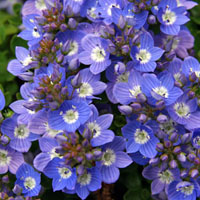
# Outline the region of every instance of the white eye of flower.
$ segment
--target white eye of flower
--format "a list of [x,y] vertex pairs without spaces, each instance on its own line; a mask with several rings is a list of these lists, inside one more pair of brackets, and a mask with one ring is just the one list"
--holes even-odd
[[169,170],[165,170],[165,171],[159,173],[158,175],[160,178],[161,182],[168,184],[172,182],[174,180],[173,175]]
[[117,82],[128,82],[128,80],[130,72],[125,72],[125,73],[118,76],[117,78]]
[[57,158],[63,158],[63,156],[62,156],[58,153],[56,152],[57,148],[58,147],[54,147],[49,154],[50,154],[51,161],[53,158],[59,157]]
[[29,129],[24,125],[19,125],[19,126],[15,128],[14,132],[14,136],[17,138],[22,139],[27,138],[29,135]]
[[87,10],[87,14],[94,19],[98,18],[97,17],[96,12],[95,14],[96,9],[97,8],[93,7]]
[[136,143],[141,144],[145,144],[146,143],[150,140],[150,136],[149,135],[145,130],[137,129],[136,130],[134,134],[134,138]]
[[75,109],[71,109],[67,111],[66,112],[63,116],[64,121],[69,124],[75,123],[79,117],[79,115],[78,111],[75,110]]
[[76,41],[72,41],[70,44],[70,46],[69,51],[67,55],[70,56],[71,56],[77,53],[78,52],[78,48],[79,46],[77,42]]
[[141,92],[141,88],[138,84],[137,86],[133,86],[135,87],[131,90],[130,88],[129,92],[130,92],[132,96],[136,98],[138,94],[142,93]]
[[61,168],[58,168],[58,171],[61,177],[61,178],[68,179],[70,176],[71,178],[72,173],[71,170],[65,167]]
[[35,179],[31,177],[27,177],[26,179],[25,177],[24,186],[26,189],[31,190],[34,188],[35,188],[36,184],[36,183]]
[[11,157],[9,155],[8,157],[8,152],[6,150],[0,149],[0,166],[4,166],[9,165],[10,161],[11,161]]
[[97,46],[94,48],[93,49],[91,53],[91,59],[96,62],[103,62],[105,59],[106,54],[104,49],[98,46]]
[[93,89],[89,83],[85,82],[83,82],[80,87],[80,88],[77,89],[78,94],[79,92],[79,97],[80,97],[84,98],[88,96],[92,96],[93,92]]
[[189,185],[188,183],[188,186],[180,186],[179,188],[179,184],[175,187],[177,188],[176,191],[180,191],[186,196],[188,196],[192,194],[194,189],[194,185],[193,184]]
[[36,0],[35,2],[35,6],[38,10],[42,11],[41,10],[47,9],[45,2],[45,0]]
[[182,75],[178,72],[179,73],[174,74],[174,79],[177,81],[179,81],[181,76]]
[[35,26],[32,33],[33,37],[38,38],[40,37],[40,35],[38,31],[38,28]]
[[97,123],[93,122],[89,122],[87,125],[88,129],[92,132],[93,136],[93,138],[94,138],[98,137],[101,133],[101,128]]
[[102,157],[103,165],[109,166],[113,164],[116,160],[116,156],[115,152],[111,149],[107,149],[103,154]]
[[141,64],[144,64],[149,62],[151,58],[151,54],[145,49],[140,49],[139,53],[136,54],[136,58],[139,62],[140,61]]
[[32,58],[29,54],[25,59],[26,60],[21,61],[22,65],[26,67],[27,66],[32,62]]
[[117,4],[112,4],[108,7],[107,12],[107,13],[110,17],[112,14],[112,10],[111,9],[115,7],[115,8],[119,8],[121,7]]
[[166,12],[162,15],[162,19],[165,23],[166,25],[170,25],[174,24],[174,23],[176,20],[176,14],[172,11],[168,9],[166,9]]
[[183,103],[176,103],[173,108],[174,108],[175,111],[178,116],[181,117],[188,118],[190,115],[190,110],[189,105],[188,107],[185,103],[181,102]]
[[45,125],[45,127],[46,131],[50,137],[55,137],[59,132],[60,134],[61,130],[55,130],[50,128],[47,122]]
[[159,87],[153,88],[153,91],[157,94],[165,98],[168,98],[169,94],[168,95],[168,91],[165,87],[161,86]]
[[90,173],[85,174],[81,175],[80,175],[77,180],[77,182],[81,184],[83,186],[90,184],[91,180],[92,177]]
[[167,134],[169,135],[175,131],[174,125],[176,125],[175,121],[174,123],[173,120],[170,120],[164,123],[159,125],[161,130],[162,130]]

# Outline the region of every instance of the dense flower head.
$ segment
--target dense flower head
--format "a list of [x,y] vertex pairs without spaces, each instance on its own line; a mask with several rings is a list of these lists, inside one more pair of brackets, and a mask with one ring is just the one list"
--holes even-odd
[[[166,200],[194,200],[200,196],[200,183],[199,174],[200,156],[199,152],[200,146],[200,65],[198,60],[193,57],[192,49],[194,45],[194,38],[184,24],[189,21],[189,10],[197,4],[193,1],[181,0],[149,0],[143,1],[117,0],[29,0],[24,3],[22,10],[23,30],[17,35],[28,42],[28,49],[19,46],[15,48],[16,59],[10,61],[7,68],[10,73],[25,82],[20,88],[21,99],[17,99],[8,106],[13,112],[0,123],[0,174],[4,174],[8,171],[16,175],[16,179],[14,191],[27,197],[38,196],[41,188],[40,181],[40,173],[51,179],[53,191],[60,191],[70,194],[76,193],[81,199],[86,199],[90,193],[101,189],[106,184],[113,184],[119,179],[120,173],[119,168],[125,168],[133,162],[145,166],[142,175],[151,182],[152,198]],[[0,89],[0,111],[5,107],[5,97]],[[4,186],[5,193],[0,193],[0,198],[7,197],[7,186]],[[31,165],[25,163],[33,163],[34,168],[41,173],[36,172]]]

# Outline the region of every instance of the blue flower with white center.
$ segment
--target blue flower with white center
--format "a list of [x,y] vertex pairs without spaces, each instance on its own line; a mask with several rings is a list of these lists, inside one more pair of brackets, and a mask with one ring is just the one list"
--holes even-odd
[[186,58],[185,58],[183,63],[182,70],[186,77],[188,77],[193,73],[195,73],[196,77],[199,78],[200,78],[200,65],[197,59],[193,57],[189,56]]
[[39,137],[40,136],[32,133],[31,133],[27,125],[28,124],[22,124],[17,122],[18,115],[16,114],[14,114],[12,118],[8,118],[2,122],[1,131],[4,135],[7,135],[10,139],[11,140],[10,143],[9,143],[12,148],[20,152],[28,152],[31,146],[31,141],[37,140]]
[[67,100],[63,102],[63,103],[58,110],[52,111],[50,111],[48,117],[48,121],[50,128],[57,130],[65,130],[69,132],[73,132],[83,124],[87,121],[90,116],[91,109],[90,108],[88,104],[84,101]]
[[193,147],[197,149],[200,149],[200,129],[196,129],[193,133],[192,140]]
[[139,47],[133,46],[131,50],[131,57],[133,60],[133,66],[137,71],[146,72],[152,72],[154,71],[156,67],[156,63],[155,61],[157,60],[163,55],[164,51],[158,47],[154,47],[154,41],[152,37],[149,33],[143,33],[140,37],[140,45]]
[[189,19],[188,17],[184,15],[186,10],[185,7],[177,7],[177,5],[176,1],[172,0],[162,0],[159,5],[159,8],[157,16],[158,19],[161,24],[160,29],[163,33],[170,35],[178,35],[178,34],[180,30],[180,26],[184,24],[189,21]]
[[16,180],[15,184],[19,185],[22,189],[22,193],[25,197],[29,197],[36,196],[39,194],[41,187],[40,182],[41,180],[40,175],[37,171],[36,173],[33,168],[28,164],[22,164],[17,171],[16,176],[17,180]]
[[0,110],[4,110],[3,109],[5,106],[5,98],[3,93],[0,89]]
[[28,15],[24,17],[23,18],[23,25],[24,25],[26,29],[21,32],[18,36],[25,40],[29,41],[28,42],[29,47],[31,47],[39,43],[40,40],[42,40],[43,36],[41,28],[37,23],[35,19],[36,16],[38,16],[39,15],[34,15],[34,14],[32,15]]
[[59,158],[55,158],[51,161],[50,161],[44,169],[43,171],[46,176],[53,179],[52,185],[53,189],[53,191],[61,190],[65,188],[69,189],[67,190],[71,190],[75,189],[75,186],[77,178],[76,173],[76,168],[73,168],[73,169],[65,164],[64,160],[63,160]]
[[21,166],[20,165],[24,163],[24,158],[22,153],[17,152],[11,148],[10,147],[9,145],[5,146],[4,146],[0,144],[0,174],[2,174],[7,173],[8,169],[12,174],[16,174],[17,169]]
[[31,67],[30,63],[31,64],[33,60],[34,59],[30,56],[30,52],[26,49],[22,47],[16,47],[15,50],[17,59],[11,60],[8,65],[7,70],[12,74],[15,76],[18,76],[20,79],[25,80],[27,81],[32,79],[33,72],[27,72]]
[[148,97],[149,103],[153,104],[154,106],[157,101],[164,101],[165,105],[167,106],[175,102],[183,93],[183,92],[180,88],[176,87],[174,87],[174,81],[173,77],[170,74],[166,73],[168,74],[163,74],[159,79],[153,74],[144,74],[143,76],[144,80],[143,78],[142,90],[144,94]]
[[109,56],[110,55],[108,51],[107,52],[108,44],[107,40],[97,37],[93,35],[89,34],[90,35],[87,35],[82,39],[81,44],[84,51],[79,54],[79,61],[84,64],[86,65],[90,65],[90,71],[94,74],[98,74],[105,70],[111,63]]
[[102,146],[102,153],[101,161],[98,163],[97,163],[100,167],[100,171],[102,179],[102,181],[109,184],[112,183],[116,182],[118,180],[120,173],[118,168],[124,168],[128,166],[132,163],[132,159],[124,152],[123,153],[125,146],[125,141],[122,137],[118,136],[116,136],[113,141]]
[[144,156],[148,158],[153,158],[157,155],[156,146],[159,141],[154,135],[152,130],[150,127],[143,125],[140,123],[136,121],[130,121],[129,123],[122,128],[122,133],[125,138],[129,140],[127,141],[126,145],[126,148],[128,153],[134,153],[138,151]]
[[198,111],[197,110],[198,105],[197,104],[197,99],[188,99],[190,98],[186,95],[188,94],[183,94],[182,96],[177,99],[177,101],[168,107],[167,110],[171,118],[176,122],[185,126],[186,129],[192,130],[198,128],[200,128],[199,118],[200,116],[200,112]]
[[76,192],[79,197],[84,200],[85,199],[86,199],[90,192],[90,191],[93,192],[101,188],[101,184],[102,180],[101,179],[101,175],[98,168],[95,167],[85,170],[85,172],[77,177],[77,183],[75,189]]
[[143,78],[139,72],[135,71],[131,71],[128,80],[128,82],[122,82],[116,83],[113,89],[113,92],[114,96],[117,100],[119,102],[122,104],[128,104],[132,102],[135,102],[138,95],[142,93],[141,89],[141,85],[143,80]]
[[198,183],[194,180],[192,179],[189,181],[178,181],[176,180],[171,183],[170,184],[168,188],[168,196],[169,200],[194,200],[198,197],[200,196],[199,187]]
[[84,132],[88,130],[91,135],[91,145],[94,147],[102,145],[112,141],[114,139],[114,135],[113,131],[109,130],[107,130],[110,126],[113,120],[113,115],[111,114],[106,114],[99,116],[99,115],[98,111],[94,105],[89,106],[91,107],[93,113],[86,123],[85,122],[84,128],[85,128]]

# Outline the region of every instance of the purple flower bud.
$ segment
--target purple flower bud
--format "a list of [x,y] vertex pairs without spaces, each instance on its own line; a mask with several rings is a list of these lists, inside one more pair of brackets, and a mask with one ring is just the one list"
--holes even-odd
[[144,9],[146,8],[145,4],[142,2],[140,3],[139,4],[139,9],[143,10]]
[[113,43],[109,43],[108,51],[111,53],[115,52],[116,50],[116,48],[114,44]]
[[169,164],[170,168],[174,169],[175,168],[177,167],[177,162],[175,160],[171,160]]
[[94,150],[93,153],[94,157],[97,159],[101,157],[102,153],[100,150]]
[[155,24],[156,22],[156,17],[154,15],[150,15],[148,18],[148,23],[151,24]]
[[169,160],[168,159],[168,155],[166,154],[164,154],[160,156],[160,160],[165,161]]
[[181,147],[179,146],[177,146],[173,149],[173,153],[177,154],[181,152]]
[[68,90],[67,86],[61,89],[61,95],[65,95],[64,96],[68,94]]
[[128,115],[132,114],[132,110],[131,106],[125,105],[121,105],[123,106],[118,106],[119,111],[124,115]]
[[161,153],[164,149],[164,147],[162,143],[157,143],[156,147],[157,151],[161,151]]
[[160,0],[153,0],[152,3],[153,5],[157,5],[158,4]]
[[194,72],[192,72],[189,77],[189,79],[191,82],[195,82],[197,78],[196,73]]
[[158,101],[156,103],[156,108],[160,110],[161,109],[163,109],[165,105],[165,102],[162,100]]
[[77,21],[73,18],[71,18],[68,20],[68,24],[71,29],[72,29],[76,28],[77,24]]
[[123,54],[127,54],[129,51],[130,50],[129,45],[124,45],[120,48],[122,48],[122,52]]
[[70,42],[68,39],[63,45],[61,51],[64,55],[68,55],[67,54],[70,48]]
[[22,190],[22,188],[18,185],[16,184],[13,189],[12,191],[16,194],[18,195],[21,194]]
[[182,178],[186,178],[188,175],[188,173],[186,169],[184,169],[182,170],[181,171],[180,175]]
[[72,70],[72,71],[77,69],[80,65],[80,63],[78,59],[76,58],[72,59],[69,63],[69,69]]
[[93,155],[90,153],[86,153],[86,156],[87,160],[92,160],[93,159]]
[[194,163],[198,165],[200,165],[200,159],[196,157],[194,160]]
[[88,140],[86,138],[82,143],[83,148],[84,147],[87,147],[89,144]]
[[63,32],[65,32],[67,29],[67,25],[65,24],[61,24],[60,26],[60,30]]
[[191,138],[191,134],[189,133],[184,133],[186,134],[182,135],[181,139],[181,143],[184,144],[190,142]]
[[53,30],[57,29],[57,25],[55,23],[51,23],[50,26],[52,30]]
[[156,157],[158,158],[152,158],[149,160],[149,164],[154,166],[159,164],[160,162],[160,158]]
[[120,15],[119,19],[118,24],[121,29],[123,29],[126,23],[126,21],[122,15]]
[[3,183],[9,183],[9,179],[8,175],[4,175],[1,180],[2,180]]
[[176,142],[178,138],[178,134],[175,132],[174,132],[170,135],[169,139],[173,142]]
[[167,140],[164,141],[164,145],[166,148],[170,148],[172,145],[171,141]]
[[49,93],[46,97],[46,100],[49,101],[53,101],[53,96],[50,94]]
[[193,91],[189,91],[187,95],[190,97],[188,98],[192,98],[191,99],[195,97],[195,92]]
[[181,152],[182,153],[178,154],[177,159],[181,162],[185,162],[186,160],[186,158],[185,153]]
[[58,102],[54,101],[53,102],[49,102],[49,108],[52,110],[54,110],[58,108],[59,106]]
[[140,114],[137,120],[141,122],[142,123],[143,123],[147,120],[147,116],[144,114]]
[[176,84],[174,85],[181,88],[182,87],[182,83],[181,83],[177,81],[176,80],[174,84]]
[[77,173],[80,175],[84,174],[84,169],[85,169],[83,165],[79,165],[77,168]]
[[189,171],[189,176],[190,174],[191,178],[194,178],[198,176],[199,174],[198,170],[197,169],[193,169]]
[[61,54],[56,57],[56,61],[59,65],[60,64],[63,62],[64,56]]
[[192,163],[196,157],[195,153],[192,152],[190,153],[189,154],[187,157]]
[[137,98],[138,103],[143,103],[147,100],[146,96],[142,93],[139,93],[136,98]]
[[134,111],[138,111],[142,108],[141,104],[137,103],[132,103],[130,106],[132,107]]
[[65,19],[65,17],[62,13],[60,16],[59,14],[58,20],[60,21],[64,21]]
[[161,114],[157,117],[157,121],[160,123],[166,123],[168,121],[168,117],[165,115]]
[[118,63],[114,65],[114,69],[116,74],[120,74],[119,75],[124,73],[126,68],[127,67],[123,64],[125,63],[120,62],[116,62]]
[[80,75],[80,73],[78,73],[78,75],[77,73],[71,81],[72,86],[76,88],[77,88],[81,86],[82,78]]
[[5,145],[6,144],[8,144],[9,140],[9,138],[7,136],[3,135],[0,137],[0,142]]
[[47,24],[43,26],[44,31],[46,32],[50,32],[51,28],[49,24]]

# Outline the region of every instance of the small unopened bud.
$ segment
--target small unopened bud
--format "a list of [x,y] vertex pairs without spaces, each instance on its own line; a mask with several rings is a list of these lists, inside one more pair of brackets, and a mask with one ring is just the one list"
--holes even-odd
[[197,78],[196,74],[197,73],[193,72],[189,75],[189,79],[191,82],[195,82]]
[[178,134],[175,132],[173,132],[170,136],[170,138],[169,136],[170,141],[174,142],[177,141],[178,137]]
[[155,24],[156,22],[156,17],[154,15],[150,15],[148,18],[148,23],[151,24]]
[[118,26],[122,29],[123,29],[126,23],[126,21],[122,15],[120,15],[118,23]]
[[134,111],[139,111],[142,107],[140,103],[132,103],[131,106],[132,107]]
[[77,69],[80,65],[80,63],[78,59],[76,58],[72,59],[69,63],[69,69],[72,70],[72,71]]
[[168,117],[165,115],[161,114],[157,117],[157,121],[160,123],[166,123],[168,121]]
[[169,164],[170,168],[174,169],[175,168],[177,167],[177,162],[175,160],[171,160]]
[[119,111],[124,115],[128,115],[132,114],[132,107],[127,105],[121,105],[123,106],[118,106]]
[[156,103],[156,108],[160,110],[161,109],[163,109],[165,105],[165,102],[162,100],[158,101]]
[[164,149],[164,147],[162,143],[157,143],[156,147],[157,151],[158,151],[162,152]]
[[198,176],[199,174],[198,170],[197,169],[193,169],[189,171],[189,176],[190,174],[191,178],[194,178]]
[[166,154],[164,154],[160,156],[160,160],[165,161],[169,160],[168,159],[168,155]]
[[147,116],[144,114],[140,114],[137,120],[143,123],[147,120]]
[[68,24],[71,29],[75,29],[77,25],[77,21],[73,18],[70,18],[68,22]]
[[191,99],[195,97],[195,92],[194,91],[190,91],[186,94],[190,97],[188,98],[192,98]]
[[170,148],[172,145],[171,141],[167,140],[164,141],[164,145],[166,148]]
[[67,25],[65,24],[61,24],[60,26],[60,30],[63,32],[65,32],[67,29]]
[[193,162],[196,157],[197,156],[193,153],[188,153],[190,154],[186,157],[192,162]]
[[82,81],[82,77],[81,77],[80,73],[76,74],[75,76],[71,81],[71,83],[74,88],[76,88],[80,87]]
[[149,160],[149,164],[154,166],[159,164],[160,163],[160,159],[158,157],[156,158],[152,158]]
[[124,73],[126,68],[127,67],[123,64],[125,63],[120,62],[116,62],[118,63],[114,65],[114,69],[116,74],[120,74],[119,75]]
[[92,153],[86,153],[86,156],[87,160],[92,160],[93,156]]
[[123,54],[127,54],[129,51],[130,50],[129,45],[123,45],[122,48],[122,52]]
[[79,165],[77,168],[77,173],[80,175],[84,174],[84,166],[83,165]]
[[173,153],[177,154],[181,152],[181,147],[179,146],[177,146],[173,149]]
[[185,162],[186,160],[186,158],[185,153],[181,152],[182,153],[178,154],[177,159],[182,162]]
[[16,184],[13,189],[12,191],[16,194],[18,195],[21,194],[22,190],[22,188],[17,184]]
[[136,98],[138,99],[136,100],[140,103],[144,103],[147,99],[146,96],[142,93],[139,93]]
[[186,134],[182,135],[181,140],[182,144],[184,144],[190,142],[191,136],[192,135],[188,133],[184,133]]

